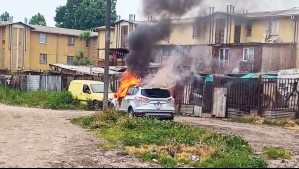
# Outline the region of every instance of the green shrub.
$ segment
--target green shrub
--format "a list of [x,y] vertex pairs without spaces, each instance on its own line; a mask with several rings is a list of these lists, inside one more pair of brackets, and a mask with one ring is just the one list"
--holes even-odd
[[49,98],[47,102],[47,106],[45,107],[52,109],[76,109],[74,108],[79,107],[80,103],[78,100],[76,100],[70,92],[65,92],[67,91],[63,92],[52,93]]
[[81,108],[80,102],[72,96],[72,94],[66,91],[62,92],[42,91],[22,91],[14,89],[2,87],[0,87],[0,103],[11,105],[23,106],[32,107],[42,108],[57,109],[77,109]]

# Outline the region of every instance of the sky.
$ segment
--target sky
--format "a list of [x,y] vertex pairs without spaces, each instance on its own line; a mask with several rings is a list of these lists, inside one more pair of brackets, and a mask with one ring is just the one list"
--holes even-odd
[[[55,22],[53,18],[55,15],[55,11],[56,7],[62,5],[66,4],[66,0],[1,0],[0,7],[0,13],[7,11],[14,17],[15,22],[19,21],[23,22],[25,17],[29,20],[34,14],[40,13],[44,15],[48,26],[55,26]],[[299,0],[206,0],[207,4],[205,6],[205,10],[207,10],[209,6],[215,6],[217,10],[225,10],[220,8],[222,8],[229,4],[236,5],[236,9],[246,9],[250,8],[249,11],[257,10],[261,10],[265,11],[281,9],[287,9],[293,7],[299,7]],[[141,4],[142,0],[118,0],[117,7],[117,14],[121,16],[122,19],[128,19],[130,14],[136,14],[136,20],[143,20],[144,18],[142,15]],[[248,4],[248,2],[255,2],[255,3]],[[245,7],[243,2],[247,2],[246,3]]]

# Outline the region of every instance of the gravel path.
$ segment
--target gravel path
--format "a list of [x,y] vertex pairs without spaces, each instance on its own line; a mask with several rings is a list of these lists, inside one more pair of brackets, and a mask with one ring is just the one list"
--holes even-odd
[[94,168],[112,168],[110,167],[135,168],[139,167],[143,168],[151,167],[151,165],[141,162],[135,158],[117,151],[104,151],[97,148],[98,139],[90,133],[79,127],[71,124],[69,119],[79,116],[92,114],[92,112],[76,111],[59,111],[25,108],[6,106],[0,105],[0,168],[13,167],[32,167],[37,168],[60,167],[74,167],[79,168],[83,167]]

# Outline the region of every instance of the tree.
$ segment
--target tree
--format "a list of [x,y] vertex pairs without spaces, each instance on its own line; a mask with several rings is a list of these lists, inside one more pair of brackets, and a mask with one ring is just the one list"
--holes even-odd
[[36,15],[32,16],[32,17],[29,22],[29,24],[36,25],[46,26],[47,25],[46,22],[44,15],[42,15],[39,13]]
[[3,13],[0,17],[0,21],[9,21],[10,16],[8,12],[7,11]]
[[79,54],[75,56],[74,60],[73,64],[74,62],[74,65],[78,66],[82,66],[91,65],[93,64],[92,61],[91,61],[86,57],[85,57],[83,52],[81,52],[83,51],[79,52]]
[[91,34],[89,31],[88,31],[81,33],[79,37],[79,38],[81,41],[86,40],[88,40],[90,38]]
[[[106,0],[67,0],[67,4],[63,6],[60,6],[56,8],[56,17],[55,15],[54,19],[56,22],[56,26],[65,28],[76,29],[85,30],[90,29],[96,27],[105,25],[106,4]],[[113,23],[117,19],[116,8],[116,4],[117,0],[112,0],[111,16],[111,20]]]

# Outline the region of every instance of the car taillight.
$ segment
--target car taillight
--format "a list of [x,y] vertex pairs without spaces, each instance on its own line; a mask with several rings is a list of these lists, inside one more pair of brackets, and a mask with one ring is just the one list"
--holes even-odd
[[169,100],[168,98],[168,103],[173,104],[175,103],[175,99],[174,98],[170,98]]
[[145,103],[149,101],[149,99],[142,97],[136,97],[137,102],[141,103]]

